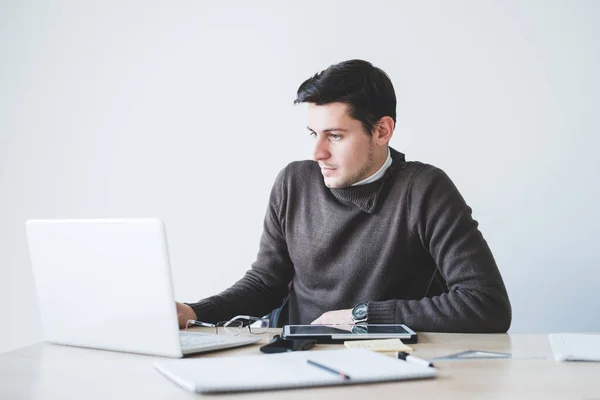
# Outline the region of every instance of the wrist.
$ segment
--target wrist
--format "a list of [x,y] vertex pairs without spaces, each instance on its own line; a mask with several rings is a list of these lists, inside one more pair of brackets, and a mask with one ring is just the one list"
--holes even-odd
[[186,303],[183,303],[184,309],[184,316],[186,320],[193,319],[193,320],[197,320],[198,319],[197,315],[195,311],[190,304]]

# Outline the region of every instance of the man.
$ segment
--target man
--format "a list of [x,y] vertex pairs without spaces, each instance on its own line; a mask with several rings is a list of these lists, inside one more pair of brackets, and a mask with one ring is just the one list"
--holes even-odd
[[471,211],[452,182],[441,169],[418,162],[407,162],[403,154],[388,147],[396,123],[396,99],[393,86],[386,73],[363,60],[350,60],[332,66],[307,80],[300,86],[295,103],[308,103],[308,131],[315,139],[313,161],[293,162],[281,171],[272,188],[257,260],[243,278],[222,293],[193,304],[177,304],[181,327],[189,319],[211,322],[225,320],[239,314],[261,316],[280,306],[290,286],[288,320],[291,324],[403,323],[417,331],[474,332],[506,332],[511,323],[511,307],[504,284],[491,252],[471,215]]

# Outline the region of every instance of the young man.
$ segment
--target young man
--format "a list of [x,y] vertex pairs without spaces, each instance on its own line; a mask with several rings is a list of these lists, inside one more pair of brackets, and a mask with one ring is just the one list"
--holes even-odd
[[293,324],[403,323],[417,331],[474,332],[506,332],[511,324],[511,307],[504,284],[491,252],[471,215],[471,211],[448,176],[436,167],[418,162],[407,162],[403,154],[388,147],[396,122],[396,98],[392,84],[386,73],[363,60],[350,60],[332,66],[307,80],[300,86],[295,103],[308,103],[308,130],[315,139],[313,161],[293,162],[280,172],[272,189],[257,260],[243,278],[222,293],[193,304],[177,304],[181,327],[189,319],[211,322],[226,320],[238,314],[261,316],[280,306],[290,287],[288,321]]

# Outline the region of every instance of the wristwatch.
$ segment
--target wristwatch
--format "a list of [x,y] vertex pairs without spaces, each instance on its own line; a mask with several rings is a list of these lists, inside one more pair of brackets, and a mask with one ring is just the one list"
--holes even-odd
[[355,324],[366,322],[367,322],[368,318],[368,303],[364,302],[366,303],[361,303],[357,305],[352,309],[351,316],[352,319]]

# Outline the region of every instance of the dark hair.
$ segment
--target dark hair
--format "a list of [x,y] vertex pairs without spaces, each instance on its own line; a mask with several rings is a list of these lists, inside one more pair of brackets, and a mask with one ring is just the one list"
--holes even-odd
[[355,59],[341,62],[331,66],[303,82],[298,89],[297,97],[294,103],[314,103],[318,106],[336,102],[348,104],[349,116],[361,122],[367,133],[371,134],[376,123],[384,116],[390,116],[396,123],[396,96],[391,80],[385,72],[366,61]]

